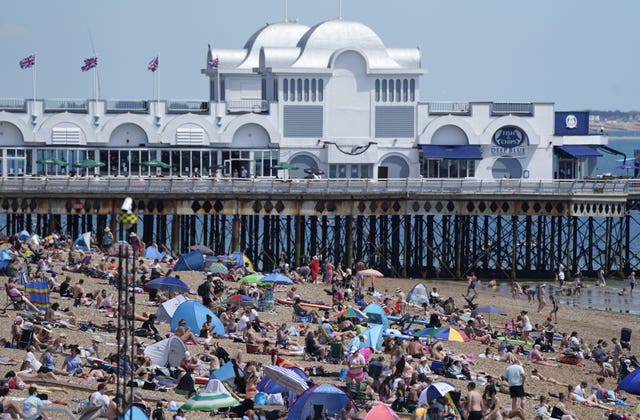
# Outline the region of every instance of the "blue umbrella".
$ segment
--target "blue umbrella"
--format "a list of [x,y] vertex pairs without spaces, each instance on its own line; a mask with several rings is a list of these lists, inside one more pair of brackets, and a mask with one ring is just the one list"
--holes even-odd
[[491,314],[497,314],[505,316],[507,315],[501,308],[491,305],[486,305],[482,306],[479,306],[472,311],[474,314],[485,313],[489,314],[489,324],[491,321]]
[[261,282],[270,282],[278,284],[285,284],[289,285],[293,284],[293,280],[288,277],[279,273],[273,273],[266,275],[261,278],[260,279]]
[[422,391],[419,397],[419,404],[428,403],[432,401],[437,398],[445,396],[448,393],[455,390],[455,386],[449,382],[443,381],[439,381],[433,383]]
[[[257,386],[258,391],[267,393],[271,394],[278,393],[285,393],[289,390],[280,385],[275,381],[268,376],[266,374],[261,381]],[[286,369],[290,370],[299,376],[306,381],[308,380],[308,376],[300,369],[295,367],[287,367]]]
[[163,277],[160,277],[150,281],[145,284],[146,287],[153,289],[183,293],[188,293],[190,290],[189,286],[178,278],[167,276]]

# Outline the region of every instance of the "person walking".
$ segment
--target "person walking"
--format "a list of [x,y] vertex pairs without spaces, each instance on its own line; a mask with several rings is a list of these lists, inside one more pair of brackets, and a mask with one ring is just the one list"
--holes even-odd
[[468,391],[464,408],[465,418],[468,420],[483,420],[482,407],[482,396],[476,389],[476,382],[469,382],[467,385],[467,391]]
[[538,304],[537,313],[541,313],[544,308],[546,305],[546,284],[543,283],[538,287],[537,292],[537,296]]
[[525,373],[520,361],[516,359],[505,371],[503,376],[508,381],[509,391],[512,401],[512,410],[516,410],[518,408],[524,410],[524,398],[526,394],[524,389],[525,379]]

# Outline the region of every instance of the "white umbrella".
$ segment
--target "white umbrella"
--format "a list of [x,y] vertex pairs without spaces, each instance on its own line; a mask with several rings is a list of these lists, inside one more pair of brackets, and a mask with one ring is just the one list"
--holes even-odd
[[418,403],[421,405],[430,402],[439,397],[443,397],[449,392],[455,390],[455,386],[449,382],[443,381],[433,383],[422,391],[419,397]]
[[264,367],[264,374],[269,378],[282,387],[299,395],[306,391],[309,387],[305,380],[292,370],[274,365],[269,365]]

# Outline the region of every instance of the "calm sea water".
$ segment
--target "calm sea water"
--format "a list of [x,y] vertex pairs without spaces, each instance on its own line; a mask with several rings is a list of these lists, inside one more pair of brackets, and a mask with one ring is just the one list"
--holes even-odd
[[[640,150],[640,132],[630,132],[626,133],[612,132],[608,135],[610,135],[609,147],[621,152],[625,153],[628,159],[626,163],[633,163],[634,155],[634,150]],[[603,174],[607,173],[618,176],[633,176],[633,169],[622,169],[617,167],[625,163],[621,161],[622,156],[611,154],[600,151],[604,155],[598,159],[596,174]]]

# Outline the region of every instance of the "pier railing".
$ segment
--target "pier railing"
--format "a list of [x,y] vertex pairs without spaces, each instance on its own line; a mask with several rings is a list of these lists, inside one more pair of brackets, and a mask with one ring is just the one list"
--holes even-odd
[[48,177],[27,176],[0,179],[0,194],[65,196],[76,195],[135,194],[153,195],[168,194],[176,196],[245,195],[306,195],[339,196],[343,198],[345,194],[357,197],[377,195],[386,196],[401,196],[409,198],[413,195],[519,195],[539,195],[556,196],[579,195],[636,195],[640,198],[640,184],[629,180],[540,180],[536,181],[516,179],[486,180],[421,179],[423,178],[373,180],[369,179],[320,179],[316,180],[296,179],[251,178],[169,177]]

